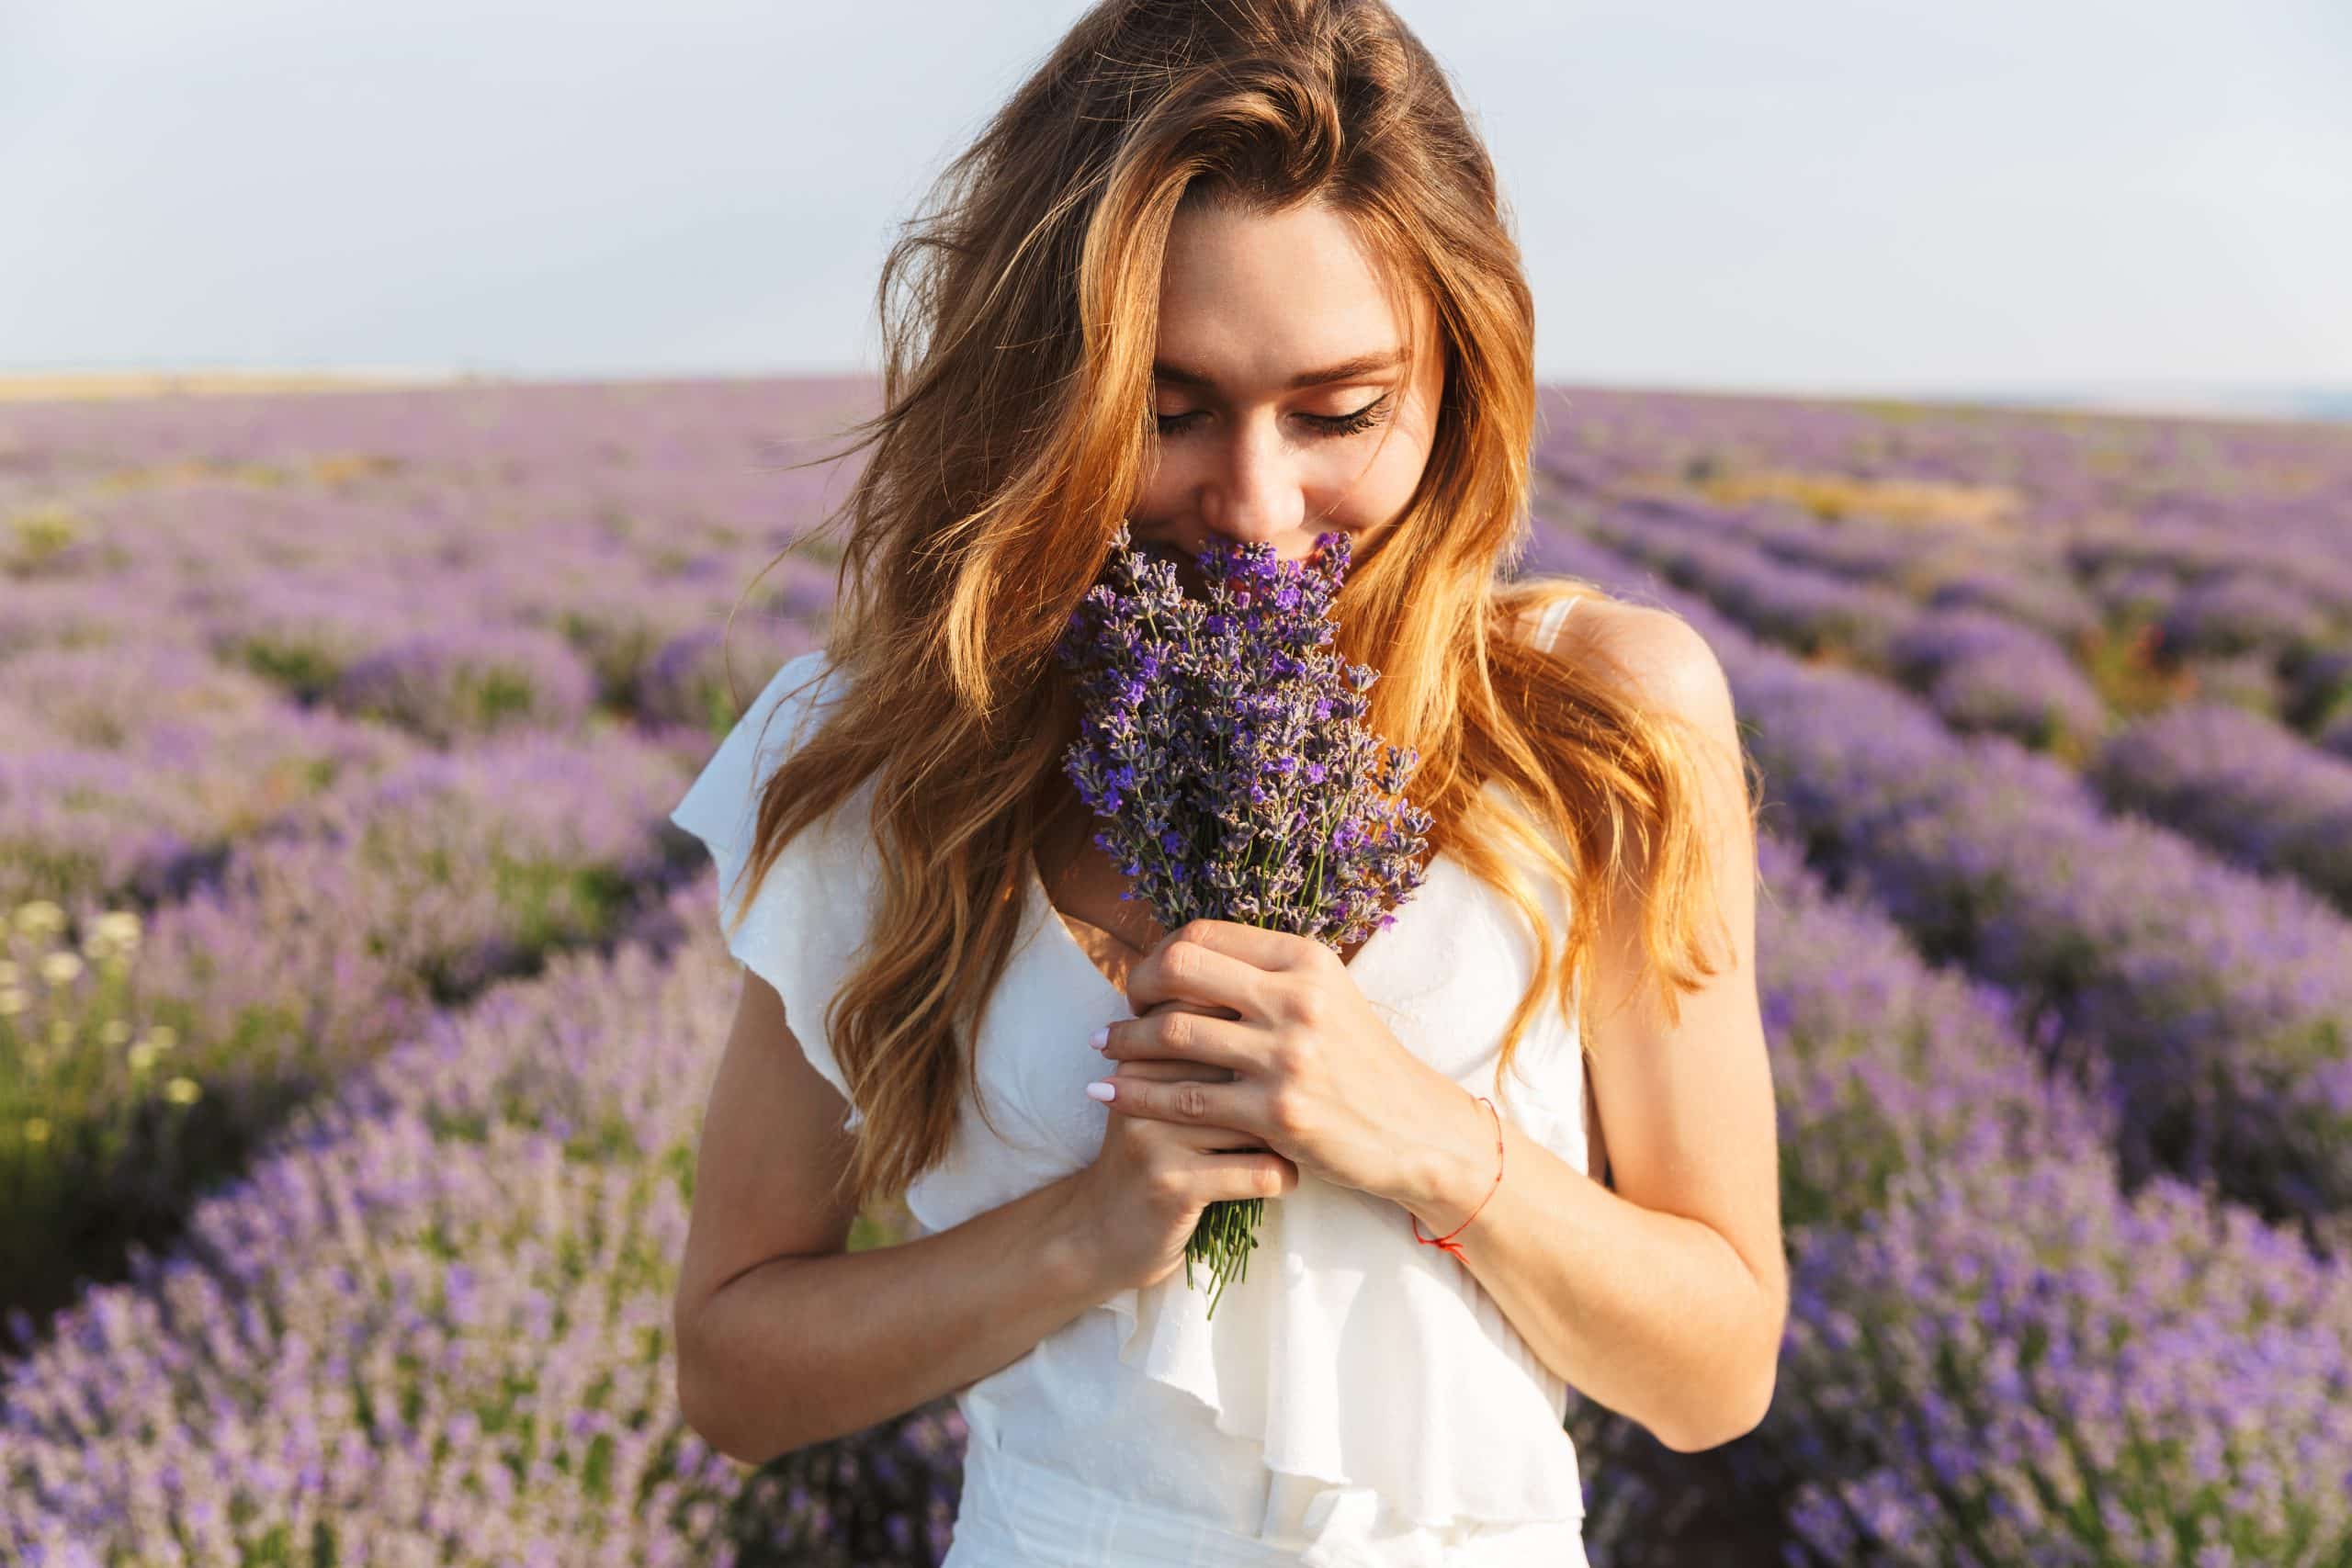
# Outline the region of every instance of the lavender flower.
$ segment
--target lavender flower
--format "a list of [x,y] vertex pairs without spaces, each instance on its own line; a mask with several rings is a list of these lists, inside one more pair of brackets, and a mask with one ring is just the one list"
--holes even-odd
[[2321,644],[2328,635],[2327,618],[2309,599],[2289,583],[2252,571],[2233,571],[2205,580],[2180,595],[2169,607],[2162,623],[2165,650],[2179,656],[2193,653],[2229,655]]
[[[1374,793],[1363,784],[1380,742],[1360,724],[1377,671],[1320,652],[1334,637],[1327,615],[1351,558],[1344,533],[1318,535],[1317,555],[1301,568],[1276,560],[1268,546],[1209,547],[1199,561],[1209,592],[1205,604],[1186,597],[1169,562],[1151,563],[1135,547],[1122,521],[1105,583],[1088,592],[1057,650],[1064,663],[1080,671],[1084,718],[1064,768],[1082,798],[1107,824],[1093,841],[1112,857],[1166,930],[1204,917],[1315,937],[1340,951],[1394,921],[1390,909],[1418,889],[1429,814],[1399,799],[1419,755],[1388,745]],[[1218,1284],[1243,1276],[1264,1200],[1212,1202],[1187,1248],[1187,1282],[1195,1257],[1210,1260]]]
[[1888,661],[1900,681],[1928,695],[1930,705],[1954,728],[2004,730],[2031,746],[2044,747],[2061,734],[2093,739],[2105,728],[2106,714],[2098,693],[2060,646],[2039,631],[1993,611],[1964,607],[1923,612],[1893,638]]
[[2109,741],[2091,775],[2112,806],[2143,813],[2211,846],[2248,868],[2292,875],[2352,911],[2352,763],[2305,743],[2291,732],[2254,714],[2220,705],[2190,704],[2144,719]]
[[[712,1450],[680,1418],[670,1308],[686,1228],[692,1151],[737,967],[705,916],[679,952],[560,955],[546,975],[493,987],[463,1012],[441,1012],[273,1135],[245,1175],[198,1200],[183,1241],[163,1255],[134,1251],[128,1281],[95,1285],[38,1337],[27,1314],[6,1316],[17,1352],[0,1375],[0,1562],[41,1565],[140,1562],[263,1562],[300,1540],[304,1561],[687,1564],[936,1562],[947,1544],[966,1428],[944,1401],[752,1472]],[[707,871],[676,902],[697,916],[715,896]]]
[[1802,837],[1809,861],[1841,886],[1867,889],[1931,957],[1954,959],[2019,996],[2027,1034],[2054,1050],[2050,1065],[2083,1071],[2095,1053],[2111,1071],[2124,1115],[2118,1154],[2133,1185],[2159,1168],[2282,1218],[2352,1211],[2352,924],[2306,889],[2282,878],[2252,875],[2132,813],[2110,818],[2080,776],[1998,736],[1957,737],[1895,689],[1850,671],[1813,668],[1748,637],[1706,604],[1618,565],[1588,541],[1571,558],[1603,581],[1627,581],[1687,617],[1719,649],[1776,814]]
[[2320,748],[2352,761],[2352,708],[2348,708],[2323,728],[2318,738]]
[[356,715],[385,717],[446,745],[516,725],[565,729],[580,723],[597,695],[594,677],[568,645],[548,632],[514,626],[448,626],[423,632],[381,649],[345,669],[333,694],[337,706]]
[[1786,1560],[1878,1565],[2339,1562],[2352,1536],[2352,1269],[2319,1258],[2243,1208],[2161,1175],[2126,1197],[2105,1154],[2086,1151],[2013,1168],[1995,1163],[1922,1164],[1896,1179],[1882,1213],[1853,1231],[1818,1228],[1795,1239],[1783,1382],[1808,1393],[1772,1417],[1777,1452],[1799,1463],[1788,1523],[1808,1551]]

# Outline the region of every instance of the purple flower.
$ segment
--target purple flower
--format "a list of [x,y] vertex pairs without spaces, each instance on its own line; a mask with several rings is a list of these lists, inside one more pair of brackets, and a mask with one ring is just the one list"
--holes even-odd
[[2108,743],[2093,775],[2110,802],[2167,823],[2253,869],[2290,874],[2352,911],[2352,761],[2309,745],[2291,732],[2256,715],[2221,705],[2199,704],[2176,708],[2143,720]]

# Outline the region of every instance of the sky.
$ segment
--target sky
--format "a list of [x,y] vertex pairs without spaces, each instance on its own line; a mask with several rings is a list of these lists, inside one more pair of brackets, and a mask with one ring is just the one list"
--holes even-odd
[[[0,371],[216,367],[399,368],[537,377],[870,373],[879,362],[873,294],[885,250],[933,177],[1084,7],[1069,0],[888,0],[886,4],[447,0],[338,6],[313,0],[5,0],[0,32]],[[1792,392],[1918,394],[2048,388],[2352,387],[2352,7],[2340,0],[1395,0],[1445,68],[1496,158],[1536,300],[1538,372],[1545,381]]]

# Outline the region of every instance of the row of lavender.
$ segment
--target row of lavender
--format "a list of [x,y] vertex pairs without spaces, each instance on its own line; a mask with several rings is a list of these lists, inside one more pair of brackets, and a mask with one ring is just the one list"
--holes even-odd
[[1543,466],[1572,497],[1702,504],[1745,537],[1791,562],[1954,604],[1996,608],[2072,644],[2083,638],[2131,663],[2152,652],[2161,668],[2149,697],[2189,682],[2275,715],[2308,735],[2344,738],[2352,722],[2352,568],[2340,545],[2352,507],[2352,432],[2339,425],[2249,424],[1937,407],[1575,391],[1567,397],[1573,417],[1546,438]]
[[[1723,656],[1753,751],[1770,781],[1770,808],[1804,844],[1807,860],[1839,884],[1867,890],[1932,957],[1955,959],[2018,994],[2029,1032],[2060,1066],[2109,1071],[2123,1111],[2118,1152],[2132,1184],[2158,1168],[2220,1190],[2270,1214],[2318,1221],[2352,1211],[2352,922],[2295,883],[2233,869],[2136,817],[2109,817],[2078,775],[1999,735],[1956,736],[1903,692],[1856,671],[1809,664],[1750,637],[1695,598],[1654,583],[1647,592],[1691,620]],[[1562,530],[1540,535],[1538,564],[1610,581],[1623,580],[1626,563]]]
[[[206,1201],[185,1246],[92,1292],[7,1371],[0,1415],[0,1553],[34,1566],[239,1562],[672,1563],[936,1562],[957,1506],[964,1428],[944,1403],[750,1473],[707,1450],[676,1415],[668,1310],[691,1192],[694,1141],[734,990],[706,874],[612,956],[568,955],[428,1027],[300,1119],[244,1181]],[[2044,1562],[2322,1565],[2352,1550],[2352,1273],[2163,1178],[2127,1201],[2106,1155],[2113,1112],[2041,1075],[1999,990],[1924,966],[1881,915],[1827,891],[1769,835],[1762,867],[1774,897],[1758,958],[1776,1047],[1795,1307],[1778,1394],[1765,1427],[1726,1450],[1676,1457],[1600,1406],[1577,1405],[1570,1419],[1589,1462],[1589,1539],[1597,1563],[1644,1568],[1665,1545],[1657,1521],[1703,1510],[1831,1563]]]
[[[2065,609],[2063,589],[2021,608],[2042,625],[1980,605],[2001,578],[1965,573],[1934,581],[1925,604],[1908,592],[1796,565],[1757,535],[1786,540],[1812,525],[1759,524],[1750,516],[1681,502],[1640,499],[1570,508],[1574,525],[1694,591],[1750,631],[1813,655],[1833,652],[1911,687],[1953,728],[1999,731],[2079,764],[2114,808],[2141,813],[2188,833],[2248,867],[2290,874],[2352,911],[2352,754],[2335,756],[2259,714],[2220,700],[2186,701],[2120,726],[2111,721],[2107,699],[2047,624]],[[2352,746],[2352,709],[2346,710],[2340,739]],[[2024,596],[2006,588],[1998,596],[2016,605]],[[2076,646],[2096,645],[2078,628]]]
[[2096,547],[2096,561],[2141,561],[2189,585],[2212,574],[2253,569],[2302,588],[2340,615],[2352,610],[2352,571],[2333,553],[2352,504],[2352,430],[2341,424],[2214,421],[1922,404],[1674,394],[1576,388],[1558,389],[1547,416],[1545,460],[1578,488],[1615,493],[1666,479],[1730,504],[1773,500],[1821,517],[1881,518],[1908,525],[1964,525],[1976,533],[2007,532],[2019,549]]
[[1571,494],[1657,519],[1662,527],[1734,537],[1765,555],[1863,590],[1842,593],[1831,583],[1814,583],[1814,615],[1803,615],[1804,580],[1795,578],[1765,599],[1785,598],[1792,629],[1810,635],[1839,626],[1879,648],[1908,620],[1903,596],[1938,607],[1977,607],[2024,624],[2087,662],[2110,688],[2120,672],[2105,665],[2125,656],[2157,667],[2139,671],[2145,691],[2120,688],[2114,694],[2135,702],[2165,702],[2191,690],[2222,695],[2332,742],[2352,727],[2352,570],[2335,561],[2335,545],[2295,558],[2273,539],[2175,548],[2159,534],[2053,535],[2038,532],[2030,516],[1996,527],[1947,521],[1894,520],[1838,511],[1821,518],[1778,501],[1717,503],[1700,486],[1645,484],[1624,491],[1593,491],[1569,469],[1559,484]]
[[[763,406],[787,426],[807,416],[794,398],[761,389],[646,402],[633,392],[572,387],[520,393],[389,393],[312,399],[238,399],[140,409],[12,405],[1,418],[0,563],[0,723],[38,740],[0,754],[0,899],[62,898],[82,886],[159,886],[175,863],[203,859],[368,740],[334,716],[385,719],[436,745],[513,728],[576,729],[605,714],[652,728],[722,728],[745,684],[806,644],[791,629],[818,620],[831,591],[830,570],[807,555],[786,558],[728,626],[742,583],[810,519],[824,482],[807,475],[768,476],[755,422]],[[474,448],[492,437],[503,448],[494,464]]]
[[[2339,730],[2352,699],[2352,572],[2320,552],[2295,561],[2274,541],[2180,546],[2159,532],[2068,536],[2037,534],[2030,518],[2004,526],[1890,520],[1843,512],[1823,519],[1778,502],[1719,504],[1682,486],[1616,497],[1654,509],[1667,521],[1705,522],[1785,563],[1943,605],[1979,606],[2017,620],[2071,648],[2098,649],[2113,634],[2129,633],[2172,678],[2155,686],[2228,692],[2248,705],[2323,734]],[[1867,635],[1899,600],[1863,592],[1827,604]]]
[[[474,509],[448,492],[481,478],[450,467],[461,432],[487,412],[513,420],[530,401],[423,403],[254,399],[140,410],[11,409],[16,482],[0,584],[0,1303],[45,1309],[67,1299],[78,1276],[119,1273],[125,1246],[170,1235],[198,1185],[237,1166],[258,1133],[448,1001],[558,947],[602,937],[643,886],[673,879],[693,850],[663,820],[732,699],[807,639],[763,600],[737,622],[720,661],[721,623],[765,531],[714,522],[632,538],[629,491],[585,491],[571,476],[587,450],[636,456],[564,405],[537,409],[546,486],[508,455],[504,491]],[[354,459],[354,442],[396,449]]]
[[561,953],[539,976],[505,981],[348,1076],[338,1094],[303,1108],[243,1180],[203,1201],[183,1242],[161,1256],[135,1255],[131,1280],[94,1289],[39,1337],[21,1314],[11,1321],[23,1351],[0,1391],[0,1560],[37,1566],[254,1562],[688,1564],[936,1562],[953,1517],[964,1430],[952,1410],[925,1412],[861,1443],[808,1451],[758,1477],[707,1449],[679,1419],[669,1308],[685,1230],[700,1111],[732,1008],[737,967],[717,938],[708,872],[605,953]]
[[168,1232],[185,1210],[190,1189],[232,1167],[258,1131],[410,1029],[434,1007],[560,947],[602,937],[644,884],[672,878],[685,861],[659,826],[684,784],[684,757],[618,735],[595,743],[535,734],[512,738],[462,755],[428,754],[308,799],[228,850],[217,870],[177,900],[148,910],[36,899],[17,906],[0,942],[0,1201],[11,1218],[0,1245],[0,1302],[53,1305],[79,1274],[111,1270],[125,1241]]
[[[2101,1150],[2133,1147],[2132,1062],[2069,1046],[2047,977],[2020,964],[1967,985],[1923,967],[1877,905],[1830,897],[1789,841],[1768,830],[1760,844],[1770,916],[1758,923],[1758,963],[1782,1095],[1784,1203],[1794,1258],[1793,1317],[1774,1411],[1756,1436],[1715,1455],[1646,1456],[1645,1472],[1680,1478],[1681,1497],[1631,1493],[1614,1568],[1668,1568],[1677,1549],[1645,1550],[1643,1527],[1725,1495],[1784,1502],[1796,1562],[2334,1563],[2352,1551],[2352,1534],[2303,1515],[2299,1498],[2352,1499],[2346,1375],[2330,1345],[2352,1342],[2352,1226],[2320,1222],[2337,1256],[2323,1262],[2298,1229],[2268,1231],[2256,1213],[2158,1173],[2118,1171]],[[2030,776],[2039,766],[2004,740],[1951,739],[1886,688],[1775,655],[1642,569],[1572,536],[1543,532],[1536,559],[1685,614],[1723,654],[1768,791],[1841,883],[1921,914],[1941,895],[1960,909],[1995,912],[2037,850],[2060,852],[2047,886],[2097,858],[2032,836],[2001,855],[1999,787],[1986,760],[2005,756]],[[1916,1094],[1948,1111],[1959,1137],[1900,1139],[1898,1152],[1810,1176],[1806,1165]],[[2029,891],[1999,953],[2077,945],[2102,932],[2049,931],[2050,900]],[[2214,1278],[2250,1314],[2233,1328],[2188,1304]],[[2281,1446],[2258,1458],[2242,1441],[2256,1423],[2273,1423]],[[1920,858],[1860,864],[1875,817],[1880,844]],[[2169,953],[2145,948],[2112,966],[2160,973]],[[2263,1517],[2260,1528],[2199,1507],[2217,1498]],[[1841,789],[1856,838],[1826,831]],[[1944,787],[1893,798],[1905,770]],[[1875,1036],[1893,1062],[1853,1055],[1851,1043]],[[1873,1281],[1861,1311],[1844,1287],[1856,1273]],[[2269,1332],[2267,1300],[2295,1301]],[[2043,1078],[2037,1068],[2053,1058],[2081,1070]],[[1990,806],[1972,823],[1955,804]]]

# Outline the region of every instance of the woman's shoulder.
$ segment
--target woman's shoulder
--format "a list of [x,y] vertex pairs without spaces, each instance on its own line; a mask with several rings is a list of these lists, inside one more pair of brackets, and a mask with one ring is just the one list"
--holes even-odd
[[1524,638],[1560,660],[1599,657],[1615,666],[1647,705],[1701,717],[1727,706],[1727,680],[1713,647],[1691,623],[1666,608],[1616,598],[1589,587],[1563,585],[1533,601],[1519,616]]

